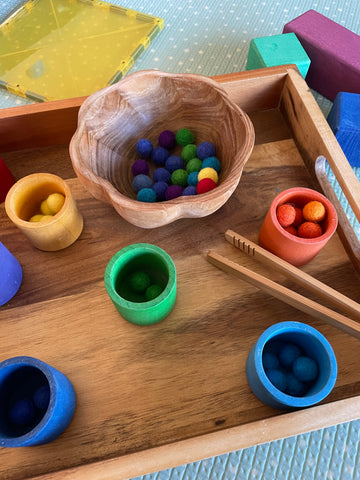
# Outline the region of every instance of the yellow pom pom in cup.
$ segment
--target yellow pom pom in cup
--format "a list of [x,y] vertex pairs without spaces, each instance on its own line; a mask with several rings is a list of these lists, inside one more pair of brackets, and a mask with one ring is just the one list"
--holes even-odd
[[47,173],[36,173],[22,178],[12,186],[6,197],[5,204],[6,213],[12,221],[23,233],[36,248],[46,251],[56,251],[67,247],[74,243],[81,234],[83,226],[83,219],[77,208],[75,201],[66,182],[58,176]]

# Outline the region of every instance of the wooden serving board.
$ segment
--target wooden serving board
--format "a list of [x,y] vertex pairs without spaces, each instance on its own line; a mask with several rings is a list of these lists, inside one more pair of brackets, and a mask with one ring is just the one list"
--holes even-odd
[[[229,228],[256,242],[261,223],[272,200],[278,192],[294,186],[305,186],[319,189],[313,169],[316,156],[322,154],[327,157],[359,219],[360,197],[358,183],[305,83],[294,67],[286,66],[216,77],[236,102],[250,114],[256,130],[256,145],[236,191],[222,208],[212,215],[201,219],[183,219],[158,229],[146,230],[133,226],[121,218],[111,206],[101,203],[89,195],[74,176],[68,151],[69,140],[76,127],[78,109],[84,98],[0,110],[0,154],[17,179],[31,173],[44,171],[56,174],[67,180],[84,218],[84,232],[73,245],[59,252],[43,252],[35,249],[7,218],[4,204],[0,204],[0,240],[20,260],[24,275],[22,286],[16,296],[0,309],[0,360],[19,355],[30,355],[49,363],[67,375],[75,387],[77,398],[75,415],[68,429],[56,440],[45,446],[0,450],[0,479],[125,479],[253,445],[351,420],[360,417],[360,373],[357,363],[358,340],[283,303],[267,296],[248,284],[217,269],[206,260],[207,250],[212,249],[291,288],[295,286],[225,242],[224,233]],[[246,381],[245,362],[250,349],[261,333],[272,324],[290,319],[309,323],[325,335],[332,345],[337,356],[339,373],[335,388],[322,405],[300,411],[285,413],[265,406],[252,393]],[[103,278],[107,262],[121,248],[137,242],[153,243],[167,251],[174,261],[178,277],[178,293],[174,310],[164,321],[149,327],[134,326],[120,317],[106,293]],[[345,232],[338,232],[304,271],[360,303],[357,251],[347,245]]]

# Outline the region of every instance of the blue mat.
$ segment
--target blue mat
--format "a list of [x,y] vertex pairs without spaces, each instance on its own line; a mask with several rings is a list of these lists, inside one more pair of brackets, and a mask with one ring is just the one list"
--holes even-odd
[[[257,37],[280,34],[284,24],[311,8],[360,35],[360,10],[358,1],[337,2],[330,0],[319,1],[293,0],[264,1],[214,0],[113,0],[112,3],[164,18],[165,28],[136,62],[130,72],[153,68],[170,72],[197,73],[209,76],[241,71],[245,69],[250,39]],[[359,452],[360,420],[238,451],[175,468],[136,478],[136,480],[231,480],[235,479],[288,480],[305,480],[320,479],[341,480],[360,479],[360,457]],[[31,101],[0,90],[0,108],[29,104]],[[360,236],[360,226],[332,177],[335,190],[356,232]],[[0,0],[0,21],[6,18],[15,7],[22,5],[24,1]],[[315,92],[313,94],[326,117],[331,107],[331,102]],[[359,179],[360,172],[355,170]]]

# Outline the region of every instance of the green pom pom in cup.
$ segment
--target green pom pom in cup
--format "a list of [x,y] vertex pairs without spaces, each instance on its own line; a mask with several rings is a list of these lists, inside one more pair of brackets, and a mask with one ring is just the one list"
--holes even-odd
[[[107,292],[121,316],[130,322],[139,325],[149,325],[159,322],[169,315],[175,305],[177,284],[175,266],[170,256],[162,249],[152,244],[141,243],[129,245],[117,252],[111,259],[106,268],[104,279]],[[134,277],[146,277],[150,278],[150,282],[144,282],[143,287],[139,286],[134,289]],[[158,293],[155,297],[149,291]]]

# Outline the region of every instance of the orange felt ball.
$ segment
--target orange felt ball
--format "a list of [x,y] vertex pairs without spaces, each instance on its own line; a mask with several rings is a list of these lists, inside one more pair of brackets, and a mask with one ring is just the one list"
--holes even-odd
[[277,214],[277,219],[279,223],[282,227],[286,227],[291,225],[294,222],[295,218],[295,207],[289,204],[281,204],[277,209],[276,216]]
[[320,222],[325,218],[326,212],[324,205],[321,202],[317,201],[310,201],[303,207],[303,211],[302,211],[304,219],[307,221],[318,222]]
[[283,227],[285,231],[286,231],[291,234],[295,236],[298,236],[298,233],[296,228],[292,225],[291,225],[287,227]]
[[306,238],[311,239],[309,238],[314,238],[318,237],[322,235],[322,230],[321,226],[317,223],[309,221],[308,221],[301,224],[298,229],[298,233],[299,237]]
[[294,227],[298,227],[303,221],[303,217],[302,210],[298,207],[295,206],[295,219],[293,223]]
[[217,185],[212,179],[208,178],[204,178],[198,182],[196,188],[197,194],[200,194],[205,193],[215,188]]

